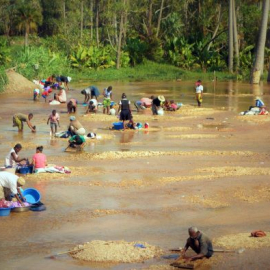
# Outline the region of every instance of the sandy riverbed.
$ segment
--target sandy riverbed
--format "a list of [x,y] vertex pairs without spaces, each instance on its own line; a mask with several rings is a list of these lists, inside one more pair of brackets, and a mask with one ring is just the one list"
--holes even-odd
[[[187,237],[187,227],[196,226],[214,239],[229,235],[243,236],[248,232],[259,229],[269,231],[269,181],[270,177],[269,164],[270,136],[269,117],[241,118],[237,113],[221,109],[187,107],[186,112],[169,113],[167,117],[152,117],[149,113],[139,114],[134,113],[134,121],[150,123],[150,130],[127,131],[111,131],[107,128],[118,119],[111,116],[83,116],[85,108],[79,107],[77,117],[85,126],[89,132],[93,131],[102,136],[102,140],[89,140],[83,153],[63,153],[67,144],[66,140],[50,138],[46,119],[52,109],[47,103],[34,103],[28,96],[20,96],[20,99],[3,95],[2,119],[0,124],[2,131],[1,156],[2,160],[13,145],[20,142],[24,147],[20,155],[30,157],[34,154],[36,145],[43,145],[49,163],[70,167],[71,175],[51,174],[26,177],[27,182],[26,187],[34,187],[40,190],[43,202],[47,207],[47,211],[39,213],[12,213],[9,217],[1,218],[0,266],[4,269],[22,269],[21,265],[27,265],[27,270],[36,269],[37,263],[39,269],[112,269],[116,270],[129,269],[172,269],[169,265],[173,260],[160,257],[128,264],[114,264],[79,262],[66,255],[50,259],[43,258],[58,252],[71,250],[74,246],[95,240],[106,241],[146,242],[163,250],[183,246]],[[252,246],[242,254],[220,254],[212,259],[200,262],[199,269],[237,269],[241,267],[253,269],[269,269],[269,245],[257,246],[254,250]],[[9,104],[16,104],[16,111],[27,113],[30,107],[34,114],[33,122],[37,125],[37,134],[31,134],[26,126],[24,134],[19,134],[12,126],[11,117],[15,109]],[[64,106],[59,106],[61,126],[66,126],[69,121]],[[217,242],[219,248],[228,247]],[[68,93],[80,98],[79,93]]]

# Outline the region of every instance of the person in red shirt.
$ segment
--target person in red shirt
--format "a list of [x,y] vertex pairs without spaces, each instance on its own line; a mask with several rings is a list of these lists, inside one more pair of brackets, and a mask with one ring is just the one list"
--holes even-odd
[[34,171],[38,170],[39,169],[45,169],[45,168],[47,165],[47,160],[46,155],[42,153],[43,151],[43,146],[38,146],[36,149],[36,153],[32,158],[32,164],[34,167]]

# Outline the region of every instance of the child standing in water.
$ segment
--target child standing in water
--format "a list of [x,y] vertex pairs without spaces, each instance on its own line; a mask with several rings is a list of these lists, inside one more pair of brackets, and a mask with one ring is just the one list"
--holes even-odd
[[60,118],[58,112],[57,114],[56,110],[53,110],[51,116],[50,114],[47,121],[47,125],[48,125],[50,121],[51,133],[52,135],[56,133],[57,131],[57,123],[60,128],[60,121],[59,123]]
[[103,107],[103,114],[105,114],[105,111],[108,115],[109,113],[112,97],[112,86],[110,86],[106,89],[104,89],[103,96],[104,94]]
[[203,95],[203,88],[201,80],[198,80],[195,85],[196,85],[196,98],[198,105],[198,107],[201,107]]

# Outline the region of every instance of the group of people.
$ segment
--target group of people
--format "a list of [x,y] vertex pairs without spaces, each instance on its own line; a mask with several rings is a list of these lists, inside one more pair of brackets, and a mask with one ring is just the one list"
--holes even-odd
[[[47,158],[43,151],[43,146],[36,147],[36,153],[32,156],[32,160],[29,162],[28,158],[19,156],[19,152],[23,149],[21,144],[16,144],[9,152],[5,159],[6,172],[0,172],[0,198],[10,199],[10,194],[13,194],[18,201],[23,205],[25,199],[22,195],[20,189],[25,183],[24,179],[15,175],[14,173],[9,172],[8,169],[15,169],[24,164],[28,164],[34,167],[34,172],[42,171],[47,165]],[[187,261],[192,261],[206,257],[210,258],[213,253],[212,241],[195,227],[189,229],[189,237],[183,250],[182,254]],[[112,103],[112,87],[110,86],[103,91],[103,114],[114,115],[119,114],[119,118],[123,123],[123,128],[134,128],[135,124],[133,119],[130,101],[125,93],[122,94],[121,99],[118,104],[118,111],[116,112],[115,107]],[[161,95],[156,97],[152,96],[148,98],[145,97],[133,103],[138,111],[151,108],[153,115],[159,115],[161,110],[176,111],[181,106],[172,100],[167,100]],[[85,143],[86,130],[74,115],[71,115],[68,130],[70,137],[68,147],[75,148],[79,146],[82,147]],[[97,87],[93,86],[89,86],[80,92],[85,96],[84,103],[87,106],[86,113],[96,113],[98,109],[98,100],[100,93]],[[66,96],[65,89],[59,84],[56,89],[59,89],[59,93],[55,95],[54,99],[62,103],[67,102],[67,107],[68,113],[76,113],[78,101],[72,97],[68,102]],[[19,131],[23,131],[23,126],[25,122],[32,132],[36,132],[36,127],[32,125],[31,120],[33,116],[32,112],[27,115],[18,113],[13,116],[13,126],[17,126]],[[47,125],[50,125],[51,133],[53,135],[57,133],[57,128],[60,127],[60,117],[56,110],[52,110],[52,113],[48,116]],[[56,82],[62,82],[68,88],[69,77],[61,76],[57,77],[53,75],[44,82],[44,87],[50,87]],[[200,108],[202,100],[203,87],[200,80],[196,84],[196,98]],[[186,257],[186,251],[190,248],[196,252],[196,256]],[[34,99],[36,99],[38,94],[34,91]],[[124,123],[128,121],[127,125]]]
[[[48,97],[53,90],[59,90],[57,91],[59,92],[54,94],[54,101],[56,101],[62,103],[66,103],[67,101],[66,93],[65,88],[68,92],[69,90],[69,85],[68,85],[71,80],[71,77],[61,75],[57,76],[53,74],[45,80],[38,81],[34,80],[33,82],[41,87],[43,90],[41,94],[45,101],[46,102]],[[37,101],[40,96],[40,90],[37,88],[35,88],[33,94],[33,99]]]
[[43,154],[43,146],[40,146],[36,147],[36,152],[32,157],[31,163],[30,161],[29,163],[29,159],[25,157],[19,157],[19,153],[22,149],[22,145],[20,144],[16,144],[9,152],[6,157],[5,160],[5,165],[6,171],[13,172],[13,173],[17,172],[20,167],[25,165],[32,166],[33,166],[34,171],[38,169],[45,168],[47,165],[47,160],[46,155]]

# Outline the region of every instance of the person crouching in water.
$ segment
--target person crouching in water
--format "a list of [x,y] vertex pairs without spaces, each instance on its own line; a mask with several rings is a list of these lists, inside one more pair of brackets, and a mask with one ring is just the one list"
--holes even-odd
[[85,143],[85,139],[84,136],[80,135],[76,135],[72,136],[69,140],[69,145],[68,147],[74,148],[78,148],[83,149]]
[[91,99],[89,103],[88,107],[85,113],[86,114],[90,113],[94,113],[96,114],[98,108],[98,104],[96,99]]
[[[193,261],[204,258],[204,257],[209,258],[213,255],[213,249],[212,242],[205,234],[201,232],[195,227],[191,227],[188,229],[189,237],[183,250],[182,254],[188,263],[188,261]],[[185,256],[185,254],[189,247],[198,254],[190,257]]]
[[71,98],[67,104],[67,108],[68,114],[75,113],[76,113],[77,106],[77,102],[78,103],[76,99],[72,98]]
[[125,129],[125,121],[130,121],[131,119],[131,113],[130,102],[127,98],[125,92],[124,94],[123,92],[121,101],[119,103],[119,107],[118,112],[120,112],[120,121],[123,121],[123,129]]
[[72,136],[75,135],[80,135],[84,136],[86,133],[86,132],[84,128],[81,123],[77,120],[75,116],[70,116],[70,123],[68,129],[68,130],[71,134]]
[[48,125],[50,121],[51,135],[52,135],[56,133],[57,133],[57,123],[60,128],[60,121],[59,121],[60,119],[59,114],[55,111],[57,110],[53,110],[51,116],[50,114],[47,121],[47,125]]
[[195,85],[196,85],[196,100],[198,104],[198,107],[201,107],[203,95],[203,87],[201,81],[202,80],[198,80]]

